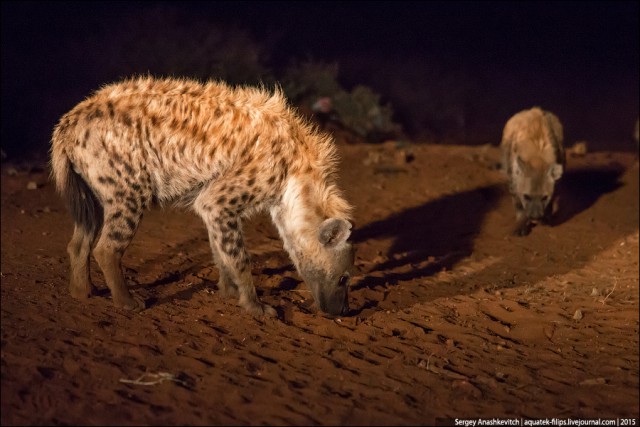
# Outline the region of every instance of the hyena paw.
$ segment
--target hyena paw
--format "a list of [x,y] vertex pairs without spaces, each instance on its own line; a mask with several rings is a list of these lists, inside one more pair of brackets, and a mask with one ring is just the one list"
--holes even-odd
[[277,313],[275,309],[269,305],[258,302],[252,304],[243,306],[245,309],[255,317],[277,317]]
[[531,233],[531,227],[528,225],[523,225],[516,227],[513,233],[516,236],[524,237]]
[[238,298],[239,296],[239,291],[237,287],[233,284],[227,285],[222,285],[218,282],[218,287],[220,295],[224,298]]
[[119,308],[121,308],[132,311],[137,312],[141,311],[145,309],[145,302],[141,297],[128,295],[126,296],[122,296],[114,299],[114,305]]
[[82,300],[87,299],[98,294],[97,288],[92,284],[90,283],[86,285],[75,286],[72,282],[69,288],[71,296],[74,298]]

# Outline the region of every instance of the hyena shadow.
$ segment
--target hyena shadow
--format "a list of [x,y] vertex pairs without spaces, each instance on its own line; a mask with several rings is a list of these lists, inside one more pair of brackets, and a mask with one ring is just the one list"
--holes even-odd
[[503,185],[496,184],[442,197],[421,206],[411,208],[382,220],[367,225],[354,231],[353,242],[359,243],[367,240],[392,237],[394,241],[387,254],[387,260],[368,269],[368,275],[377,271],[386,271],[410,265],[410,270],[401,272],[387,272],[382,277],[367,275],[352,286],[352,290],[382,286],[396,285],[399,281],[415,279],[432,275],[445,268],[450,269],[472,252],[474,239],[480,231],[485,214],[494,208],[504,192]]
[[549,226],[559,225],[568,221],[575,216],[588,209],[602,196],[616,190],[623,185],[620,180],[625,171],[624,166],[617,164],[613,164],[606,168],[581,168],[567,171],[559,183],[556,191],[559,199],[559,207],[558,211],[549,221]]
[[[172,304],[174,300],[189,300],[197,293],[206,289],[218,289],[219,275],[219,268],[215,263],[212,257],[208,239],[200,237],[193,237],[171,244],[171,250],[160,253],[156,256],[147,258],[143,263],[137,265],[128,263],[136,268],[126,267],[125,275],[130,284],[128,289],[135,290],[145,289],[149,295],[145,300],[146,307],[159,306],[165,304]],[[270,251],[263,251],[259,254],[253,254],[252,261],[263,265],[262,259],[275,259],[279,260],[279,266],[274,268],[267,267],[257,268],[255,273],[267,275],[283,275],[287,273],[296,271],[284,253],[274,245],[274,249]],[[258,295],[262,296],[266,292],[270,294],[295,289],[302,282],[293,277],[284,276],[278,285],[273,289],[266,290],[261,287],[256,288]],[[173,265],[154,279],[140,281],[138,273],[147,270],[156,270],[161,266],[169,266]],[[102,289],[99,295],[109,295],[108,289]],[[183,286],[192,279],[196,279],[194,284]],[[175,264],[171,263],[176,259],[181,260]],[[156,287],[163,291],[155,291]]]
[[[146,289],[149,295],[145,300],[146,307],[150,307],[170,303],[175,299],[188,300],[196,293],[206,288],[214,287],[217,282],[209,277],[214,266],[207,240],[200,237],[195,237],[171,243],[171,249],[150,257],[146,257],[143,263],[126,262],[125,275],[129,284],[128,288],[132,290]],[[149,270],[159,271],[160,266],[168,270],[156,275],[156,278],[151,280],[139,280],[139,273]],[[171,292],[175,286],[188,280],[191,276],[199,279],[196,284],[181,288],[175,292]],[[163,296],[157,295],[156,288],[170,289],[170,294]],[[108,290],[104,289],[102,293],[108,294]]]

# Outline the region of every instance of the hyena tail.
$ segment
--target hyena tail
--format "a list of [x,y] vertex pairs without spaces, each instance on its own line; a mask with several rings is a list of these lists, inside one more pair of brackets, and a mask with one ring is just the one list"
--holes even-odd
[[94,239],[102,227],[104,211],[102,205],[91,188],[83,178],[75,171],[72,163],[62,148],[58,145],[54,144],[51,155],[51,174],[58,191],[67,201],[71,213],[76,226],[83,228],[85,232]]

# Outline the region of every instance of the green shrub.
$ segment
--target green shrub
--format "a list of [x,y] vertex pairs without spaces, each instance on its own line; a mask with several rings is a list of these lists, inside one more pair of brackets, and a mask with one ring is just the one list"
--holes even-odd
[[384,138],[391,137],[399,133],[401,129],[399,125],[393,121],[393,109],[388,105],[381,105],[380,100],[380,95],[374,92],[369,87],[358,85],[349,93],[342,91],[336,94],[333,100],[333,107],[338,118],[342,122],[344,126],[352,130],[357,134],[373,142],[378,142]]
[[351,92],[347,92],[337,81],[338,71],[338,64],[329,64],[308,60],[301,63],[294,63],[285,71],[283,79],[283,88],[287,96],[293,103],[301,106],[305,109],[311,108],[320,98],[330,98],[332,109],[330,119],[337,122],[355,134],[372,142],[377,142],[387,137],[391,137],[400,132],[401,127],[393,121],[393,111],[390,105],[381,105],[380,96],[369,87],[358,85]]

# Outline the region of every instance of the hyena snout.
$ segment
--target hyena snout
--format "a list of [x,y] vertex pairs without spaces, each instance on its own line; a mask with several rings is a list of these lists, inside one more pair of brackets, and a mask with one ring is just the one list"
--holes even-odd
[[529,219],[534,220],[540,220],[544,218],[547,207],[548,206],[550,197],[546,195],[531,195],[525,194],[522,198],[522,203],[525,214]]
[[330,292],[321,293],[317,300],[319,308],[325,313],[336,316],[345,315],[349,312],[348,295],[348,279],[340,279],[344,283],[339,283],[337,288]]

